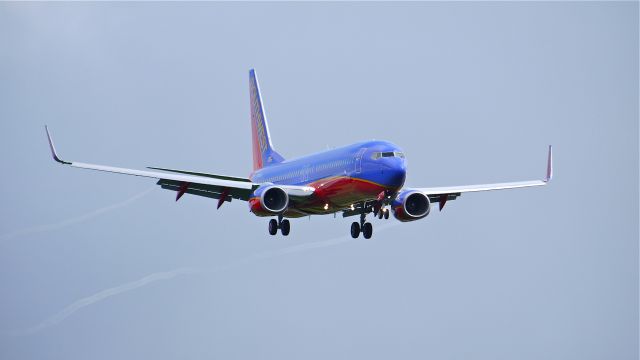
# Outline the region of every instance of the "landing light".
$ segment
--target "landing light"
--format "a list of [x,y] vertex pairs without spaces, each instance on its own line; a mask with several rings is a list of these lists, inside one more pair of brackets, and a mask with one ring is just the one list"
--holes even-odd
[[327,202],[324,206],[324,210],[328,210],[329,206],[329,205]]
[[352,211],[356,209],[355,208],[353,204],[352,205],[351,203],[350,208]]

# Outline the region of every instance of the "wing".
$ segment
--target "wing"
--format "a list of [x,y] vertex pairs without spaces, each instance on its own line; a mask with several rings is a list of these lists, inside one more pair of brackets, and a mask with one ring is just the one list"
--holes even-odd
[[552,146],[550,145],[548,149],[547,166],[547,172],[544,180],[538,180],[498,183],[460,186],[442,187],[420,188],[415,189],[423,193],[428,196],[431,202],[439,202],[439,207],[441,211],[445,204],[449,200],[454,200],[463,193],[496,190],[510,189],[519,188],[539,186],[543,186],[549,183],[553,176],[553,167]]
[[[51,152],[54,160],[59,163],[77,168],[116,173],[158,179],[157,184],[164,189],[177,191],[176,202],[184,193],[219,199],[218,207],[225,201],[236,199],[247,201],[255,189],[262,185],[245,178],[233,177],[228,176],[158,168],[153,169],[169,171],[174,173],[167,173],[130,169],[62,160],[58,155],[47,127],[45,127]],[[293,197],[301,197],[310,196],[314,191],[313,187],[293,186],[280,186]]]
[[251,180],[247,178],[237,177],[230,176],[198,172],[179,170],[163,168],[153,167],[146,167],[149,169],[183,174],[199,176],[214,178],[244,182],[251,182]]

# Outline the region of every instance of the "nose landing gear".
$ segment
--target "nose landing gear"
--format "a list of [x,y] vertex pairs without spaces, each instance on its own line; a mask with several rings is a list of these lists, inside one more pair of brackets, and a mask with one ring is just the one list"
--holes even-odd
[[389,219],[389,209],[385,208],[381,208],[377,213],[374,213],[374,217],[378,217],[378,219]]
[[283,215],[278,215],[278,220],[274,219],[271,219],[268,224],[268,231],[270,235],[276,235],[276,234],[279,228],[283,236],[287,236],[289,234],[290,230],[290,223],[288,219],[283,219]]

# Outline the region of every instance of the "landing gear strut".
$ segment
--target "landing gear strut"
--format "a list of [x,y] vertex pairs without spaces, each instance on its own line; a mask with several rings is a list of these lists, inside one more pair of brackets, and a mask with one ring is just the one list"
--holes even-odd
[[365,239],[370,239],[373,233],[373,229],[372,224],[366,221],[366,214],[362,213],[360,216],[360,222],[353,222],[351,226],[351,234],[352,238],[357,238],[361,232],[362,232]]
[[290,230],[290,223],[288,219],[283,219],[283,217],[280,213],[278,216],[278,220],[274,219],[271,219],[268,224],[268,230],[270,235],[275,235],[277,232],[279,228],[283,236],[287,236],[289,234]]

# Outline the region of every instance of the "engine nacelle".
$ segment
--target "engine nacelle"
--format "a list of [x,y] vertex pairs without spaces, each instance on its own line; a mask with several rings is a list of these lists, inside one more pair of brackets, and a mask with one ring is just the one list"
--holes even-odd
[[289,202],[289,196],[282,188],[272,185],[265,185],[256,189],[249,200],[250,211],[259,216],[271,216],[282,213],[287,209]]
[[428,196],[427,196],[420,192],[415,190],[406,190],[399,193],[393,201],[391,205],[395,218],[403,222],[418,220],[427,216],[430,212],[431,206]]

